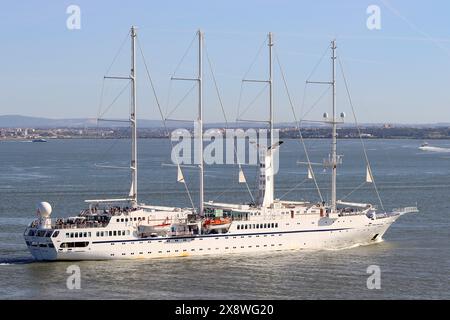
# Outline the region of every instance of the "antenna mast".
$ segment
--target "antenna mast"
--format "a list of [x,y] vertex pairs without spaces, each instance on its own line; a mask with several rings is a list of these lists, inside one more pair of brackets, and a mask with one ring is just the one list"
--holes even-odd
[[136,98],[136,52],[135,48],[136,34],[136,30],[133,25],[131,28],[131,70],[130,74],[131,84],[131,92],[132,90],[131,103],[132,105],[130,117],[132,142],[131,159],[131,166],[130,164],[132,182],[131,187],[130,193],[131,201],[133,207],[137,205],[137,130],[136,113],[137,109]]
[[202,31],[198,29],[198,97],[198,127],[199,149],[199,169],[200,173],[199,182],[199,214],[203,216],[204,192],[204,178],[203,155],[203,103],[202,90],[203,92],[202,83],[202,55],[203,35]]
[[332,135],[331,162],[332,170],[331,193],[331,206],[332,212],[336,212],[336,187],[337,165],[338,161],[337,154],[337,133],[336,129],[337,125],[336,118],[336,78],[335,80],[336,72],[335,68],[336,60],[336,40],[332,40],[331,44],[332,54]]

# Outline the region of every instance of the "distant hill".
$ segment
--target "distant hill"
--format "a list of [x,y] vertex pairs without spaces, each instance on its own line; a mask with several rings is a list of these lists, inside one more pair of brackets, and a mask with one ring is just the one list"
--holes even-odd
[[[96,119],[90,118],[57,119],[16,115],[0,115],[0,128],[73,128],[96,127],[97,123]],[[392,123],[391,126],[399,128],[429,128],[450,127],[450,123],[418,124],[398,124]],[[138,127],[143,128],[162,128],[164,123],[160,120],[153,120],[143,119],[138,121]],[[238,123],[231,121],[228,126],[232,128],[241,127],[239,128],[264,127],[264,124],[255,125],[255,123],[247,122],[240,122]],[[98,124],[99,127],[125,127],[129,125],[125,122],[100,121]],[[328,127],[327,124],[304,122],[301,127],[307,128]],[[227,127],[225,122],[218,122],[214,123],[205,123],[205,128],[222,128]],[[188,122],[173,122],[167,122],[167,126],[172,128],[189,126]],[[295,127],[295,122],[276,123],[276,127],[281,128]],[[385,124],[379,123],[361,123],[360,127],[381,127]],[[350,121],[339,127],[345,127],[350,128],[355,126]]]
[[[15,115],[5,115],[0,117],[0,127],[7,128],[69,128],[74,127],[78,128],[89,127],[96,127],[97,123],[96,119],[88,118],[61,119],[57,119],[34,117]],[[162,127],[162,121],[156,120],[138,120],[138,126],[146,128],[153,128]],[[129,125],[123,122],[104,122],[102,121],[97,124],[101,127],[124,127]]]

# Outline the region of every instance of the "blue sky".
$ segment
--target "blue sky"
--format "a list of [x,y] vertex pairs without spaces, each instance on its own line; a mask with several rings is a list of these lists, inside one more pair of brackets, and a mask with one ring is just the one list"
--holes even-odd
[[[338,54],[342,60],[359,122],[390,122],[411,123],[450,122],[450,27],[449,23],[450,5],[448,1],[413,2],[401,0],[291,1],[284,0],[234,1],[41,1],[2,2],[0,14],[0,40],[2,52],[0,62],[0,114],[15,114],[56,118],[81,117],[96,117],[100,107],[104,110],[125,83],[104,82],[103,102],[100,106],[103,77],[132,24],[139,27],[139,38],[164,110],[172,110],[191,84],[170,82],[170,77],[199,27],[205,32],[206,47],[214,69],[229,121],[236,119],[242,79],[269,30],[274,33],[276,50],[283,67],[297,113],[310,107],[325,88],[308,87],[305,94],[305,81],[333,37],[338,40]],[[159,120],[159,115],[146,78],[143,63],[138,62],[139,117]],[[209,70],[205,65],[205,117],[207,121],[223,121]],[[277,121],[291,121],[292,117],[277,64],[275,66],[275,117]],[[110,72],[115,75],[126,75],[129,71],[129,45],[127,41]],[[66,29],[66,7],[76,3],[81,9],[81,30]],[[370,30],[366,27],[367,7],[373,4],[381,8],[381,30]],[[267,95],[263,95],[242,117],[262,119],[267,115]],[[174,114],[176,118],[193,119],[195,111],[195,95],[190,95]],[[177,75],[194,76],[196,58],[195,45],[188,53]],[[129,95],[124,95],[108,110],[109,117],[127,117]],[[263,78],[267,69],[267,51],[265,47],[248,76]],[[242,91],[240,110],[244,109],[262,87],[247,84]],[[311,80],[330,80],[330,59],[326,56]],[[351,114],[341,76],[338,80],[338,109]],[[330,96],[326,95],[307,117],[318,118],[330,105]]]

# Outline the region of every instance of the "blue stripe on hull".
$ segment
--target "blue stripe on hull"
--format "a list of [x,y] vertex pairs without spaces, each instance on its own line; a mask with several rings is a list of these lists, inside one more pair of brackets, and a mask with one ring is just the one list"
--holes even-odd
[[180,239],[193,239],[222,237],[239,236],[261,235],[282,234],[300,233],[315,232],[339,231],[352,229],[354,228],[339,228],[335,229],[320,229],[308,230],[286,231],[273,232],[257,233],[250,233],[228,234],[219,234],[201,235],[193,236],[173,237],[169,238],[163,237],[155,237],[138,239],[124,240],[100,241],[93,241],[92,244],[116,243],[121,242],[126,242],[149,241],[171,240]]

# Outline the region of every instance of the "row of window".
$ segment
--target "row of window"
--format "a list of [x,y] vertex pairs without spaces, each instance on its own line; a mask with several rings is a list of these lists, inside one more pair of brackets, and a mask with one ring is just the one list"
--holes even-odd
[[100,231],[96,232],[96,236],[99,237],[117,236],[121,236],[130,235],[130,230],[115,230],[113,231]]
[[249,229],[253,229],[278,228],[278,223],[265,223],[263,224],[249,224],[237,225],[237,229],[240,230]]
[[[130,234],[130,230],[112,230],[110,231],[97,231],[96,234],[97,237],[119,236],[131,235]],[[69,238],[82,238],[91,237],[91,232],[72,232],[70,233],[66,233],[66,237]]]
[[[177,249],[177,250],[172,251],[176,253],[183,252],[187,252],[190,250],[186,249],[180,250]],[[206,250],[211,251],[212,249],[213,248],[208,248],[202,249],[204,248],[199,248],[198,251],[201,251]],[[256,248],[263,247],[268,247],[268,245],[255,245]],[[197,250],[195,249],[190,249],[191,252],[195,252]],[[165,254],[166,253],[171,253],[171,250],[166,250]],[[162,254],[164,252],[162,251],[158,251],[158,254]],[[237,247],[233,245],[232,249],[237,249]],[[269,245],[272,247],[273,247],[277,246],[274,244]],[[246,247],[244,246],[240,246],[240,248],[244,249]],[[230,247],[225,247],[226,250],[231,249]],[[150,251],[146,253],[148,254],[152,254],[152,252]],[[126,253],[125,253],[120,254],[125,257]],[[140,255],[144,254],[143,252],[139,252]],[[215,250],[220,250],[220,248],[215,248]],[[130,255],[134,255],[136,253],[130,253]],[[252,248],[252,246],[247,246],[248,248]],[[282,244],[278,244],[278,246],[282,246]],[[111,256],[114,256],[114,254],[111,254]]]
[[91,232],[73,232],[69,233],[66,233],[66,238],[82,238],[91,237]]
[[88,243],[90,242],[84,241],[80,242],[66,242],[61,244],[60,247],[63,248],[75,248],[86,247],[90,244]]
[[129,222],[136,221],[145,221],[145,217],[132,217],[128,218],[118,218],[117,217],[116,222],[127,222],[131,221]]
[[45,247],[54,248],[54,247],[53,243],[42,243],[26,241],[27,246],[40,247]]
[[[32,229],[28,230],[28,236],[46,237],[50,237],[52,234],[53,230],[45,231],[47,230],[34,230]],[[57,230],[56,232],[58,232]]]
[[[158,243],[166,242],[170,243],[177,242],[183,242],[199,240],[201,241],[205,239],[201,238],[197,239],[191,238],[187,239],[176,239],[158,240]],[[124,245],[128,244],[132,245],[137,244],[142,244],[145,242],[143,241],[133,241],[129,242],[123,242],[120,244]],[[261,235],[249,235],[245,236],[243,235],[239,238],[252,238],[253,236],[258,237],[260,237],[260,236]],[[231,238],[236,239],[240,236],[226,236],[223,238],[227,239]],[[270,234],[271,237],[280,236],[282,236],[282,234]],[[265,234],[261,236],[261,237],[267,237],[270,235]],[[116,243],[111,241],[110,245],[115,245]],[[216,237],[213,239],[218,240],[222,238]],[[147,241],[147,243],[152,243],[152,241]]]

